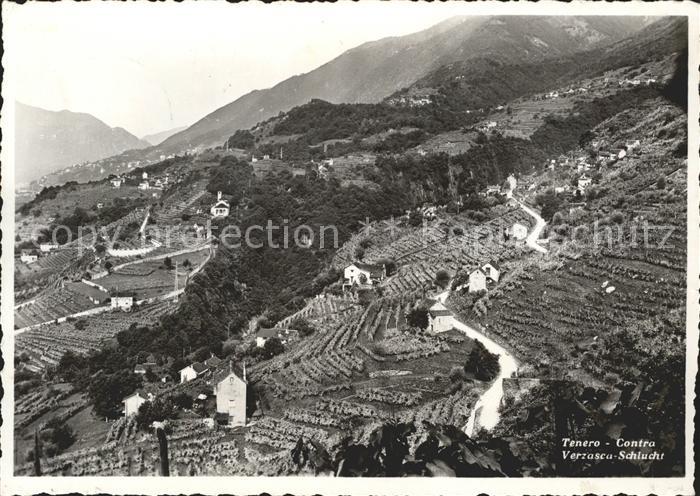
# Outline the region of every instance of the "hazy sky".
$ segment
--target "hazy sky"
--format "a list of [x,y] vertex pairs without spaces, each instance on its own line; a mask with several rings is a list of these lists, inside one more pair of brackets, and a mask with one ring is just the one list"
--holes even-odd
[[193,123],[208,113],[252,90],[269,87],[293,75],[310,71],[352,47],[367,41],[419,31],[452,16],[468,13],[470,5],[464,4],[390,2],[392,3],[364,2],[359,3],[314,4],[230,4],[215,2],[182,3],[32,3],[4,9],[6,68],[14,77],[17,101],[51,110],[68,110],[90,113],[112,126],[120,126],[139,136]]

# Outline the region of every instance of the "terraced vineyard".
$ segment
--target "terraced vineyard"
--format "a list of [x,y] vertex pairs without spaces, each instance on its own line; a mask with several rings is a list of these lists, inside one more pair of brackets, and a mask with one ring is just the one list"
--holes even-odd
[[503,232],[515,223],[519,223],[529,227],[533,222],[532,217],[521,209],[516,208],[488,222],[475,227],[466,228],[463,235],[446,237],[444,232],[439,236],[435,233],[427,245],[421,246],[421,240],[409,236],[392,245],[387,252],[394,254],[399,265],[398,273],[381,283],[388,295],[399,295],[431,287],[439,270],[446,270],[453,275],[462,270],[468,271],[488,261],[498,261],[516,256],[519,252],[519,248],[503,236]]
[[50,324],[26,331],[16,335],[15,342],[15,355],[21,358],[21,363],[30,370],[39,371],[51,366],[55,366],[66,351],[71,351],[82,354],[97,350],[107,341],[115,336],[118,332],[127,329],[131,324],[145,325],[156,322],[160,316],[172,310],[172,302],[161,302],[142,307],[136,311],[128,313],[120,312],[108,312],[79,319],[82,323],[80,330],[76,325],[76,321],[69,321],[58,324]]

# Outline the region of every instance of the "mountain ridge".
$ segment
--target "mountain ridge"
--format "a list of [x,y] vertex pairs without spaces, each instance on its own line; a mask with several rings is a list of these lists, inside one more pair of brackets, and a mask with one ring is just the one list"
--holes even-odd
[[76,164],[108,157],[130,149],[146,148],[149,144],[141,140],[122,127],[113,127],[96,117],[88,113],[66,110],[52,111],[15,101],[15,170],[17,183],[28,182],[42,176]]

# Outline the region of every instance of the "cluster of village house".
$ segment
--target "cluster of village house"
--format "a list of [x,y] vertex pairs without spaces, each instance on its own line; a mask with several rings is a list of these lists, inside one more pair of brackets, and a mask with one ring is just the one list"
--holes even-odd
[[[138,189],[143,190],[162,190],[170,183],[170,175],[166,174],[161,177],[156,177],[149,179],[149,175],[148,172],[144,171],[141,176],[141,180],[138,185]],[[111,186],[116,189],[120,188],[125,183],[125,179],[122,177],[113,177],[110,181]]]
[[[580,94],[585,94],[592,86],[592,84],[588,84],[583,86],[574,88],[573,87],[560,91],[551,91],[545,94],[535,96],[534,100],[556,99],[562,97]],[[657,82],[656,78],[651,77],[640,79],[631,79],[627,78],[617,80],[616,78],[606,77],[602,81],[602,86],[605,87],[612,85],[616,80],[618,86],[638,86],[643,84],[650,85]],[[600,84],[595,86],[600,87]]]
[[[593,167],[586,156],[572,157],[562,156],[557,159],[552,159],[549,165],[550,170],[555,170],[558,166],[563,167],[571,167],[575,165],[577,173],[582,173],[577,180],[576,188],[573,193],[581,197],[592,183],[592,178],[585,173]],[[640,146],[640,140],[635,139],[626,141],[624,147],[617,150],[605,146],[599,141],[595,141],[591,142],[591,146],[596,152],[595,164],[601,167],[612,164],[628,156],[632,151]],[[557,194],[572,192],[572,187],[568,185],[556,186],[554,189]]]
[[[195,362],[186,366],[179,371],[181,384],[200,378],[206,379],[206,387],[212,388],[213,394],[216,398],[216,409],[217,419],[232,427],[246,425],[246,403],[247,383],[245,363],[240,371],[230,361],[227,366],[217,357],[213,355],[203,362]],[[128,417],[137,414],[140,406],[149,401],[153,401],[157,396],[154,392],[140,389],[123,399],[124,409],[124,415]],[[143,375],[149,370],[157,369],[155,359],[150,359],[145,363],[136,365],[133,373]],[[200,392],[194,400],[196,404],[206,401],[208,397],[204,392]],[[160,378],[161,382],[167,382],[169,376],[165,375]]]
[[[378,284],[387,277],[385,264],[370,264],[358,262],[354,262],[344,268],[344,288],[369,287]],[[466,291],[473,293],[484,291],[488,291],[489,286],[498,282],[501,274],[499,267],[495,262],[489,262],[474,269],[469,273],[468,282],[456,288],[457,291]],[[426,300],[419,305],[425,306],[428,310],[429,323],[428,330],[433,333],[443,332],[453,328],[453,318],[451,312],[443,305],[435,300]],[[517,224],[518,234],[524,239],[527,235],[527,227]]]

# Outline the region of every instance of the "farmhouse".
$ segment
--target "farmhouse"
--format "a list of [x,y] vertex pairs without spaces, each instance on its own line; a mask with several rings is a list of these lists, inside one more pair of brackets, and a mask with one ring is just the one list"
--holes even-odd
[[112,187],[117,189],[120,188],[123,182],[124,181],[120,178],[114,178],[110,180],[110,182]]
[[217,202],[211,207],[210,211],[213,218],[224,218],[228,216],[230,211],[230,203],[222,198],[222,193],[220,190],[217,194]]
[[585,174],[578,179],[578,188],[580,192],[584,192],[587,187],[592,184],[592,179]]
[[481,269],[485,274],[487,279],[491,280],[493,282],[498,282],[500,277],[500,271],[497,265],[493,262],[488,262],[481,267]]
[[640,146],[640,140],[630,140],[626,142],[626,147],[628,151],[630,151]]
[[34,251],[28,250],[24,250],[21,252],[20,259],[21,261],[26,264],[30,264],[35,262],[38,260],[38,256],[36,252]]
[[148,401],[152,401],[154,399],[154,395],[151,393],[146,393],[142,390],[138,390],[125,398],[122,402],[124,405],[124,411],[125,417],[128,417],[137,414],[140,406],[144,403]]
[[345,284],[352,286],[355,285],[362,285],[378,283],[386,277],[386,269],[385,265],[373,264],[367,264],[359,262],[355,262],[344,269],[344,274]]
[[218,414],[226,417],[228,426],[244,426],[246,423],[246,414],[247,384],[245,368],[245,363],[242,371],[235,371],[233,365],[230,364],[228,370],[223,370],[216,375],[213,380],[214,385],[214,393],[216,396],[216,409]]
[[454,326],[454,318],[451,312],[446,309],[440,309],[432,310],[432,309],[428,311],[428,320],[429,318],[428,329],[430,333],[437,334],[451,330]]
[[481,291],[486,291],[487,287],[487,279],[486,274],[480,267],[469,274],[469,293]]
[[209,370],[207,366],[200,362],[195,362],[190,365],[184,368],[179,371],[180,375],[180,383],[188,382],[197,378],[205,373]]
[[119,294],[115,294],[110,297],[110,305],[112,309],[118,309],[124,311],[130,311],[134,304],[134,295]]
[[150,183],[147,181],[143,181],[139,183],[138,188],[138,189],[142,190],[146,190],[150,189]]
[[488,185],[486,189],[486,194],[490,196],[491,195],[499,194],[501,191],[501,187],[498,185]]
[[522,224],[518,223],[514,223],[509,230],[509,234],[519,241],[523,240],[527,237],[528,231],[527,227]]
[[134,373],[140,375],[145,375],[149,368],[150,369],[152,370],[158,365],[154,362],[144,362],[146,363],[141,363],[136,365],[134,369]]
[[268,339],[275,337],[280,337],[280,333],[284,331],[277,328],[260,328],[256,334],[256,343],[257,347],[263,348]]
[[59,245],[55,243],[43,243],[39,245],[39,248],[41,252],[46,253],[50,252],[53,250],[58,249]]

